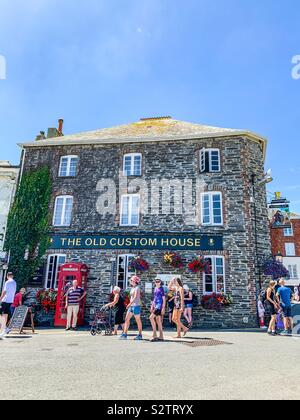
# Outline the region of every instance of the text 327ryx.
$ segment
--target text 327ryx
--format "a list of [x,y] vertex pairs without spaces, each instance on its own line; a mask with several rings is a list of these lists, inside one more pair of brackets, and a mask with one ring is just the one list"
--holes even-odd
[[138,418],[142,414],[146,413],[152,415],[194,415],[193,408],[195,407],[192,405],[166,405],[168,404],[162,405],[152,405],[150,409],[145,409],[142,407],[122,407],[115,404],[115,405],[108,408],[107,415],[129,415]]

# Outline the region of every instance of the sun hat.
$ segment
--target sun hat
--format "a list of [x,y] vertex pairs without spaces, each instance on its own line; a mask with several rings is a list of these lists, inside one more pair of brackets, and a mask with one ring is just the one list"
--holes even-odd
[[137,284],[137,285],[140,284],[141,280],[138,276],[137,277],[136,275],[132,277],[131,280],[133,282]]

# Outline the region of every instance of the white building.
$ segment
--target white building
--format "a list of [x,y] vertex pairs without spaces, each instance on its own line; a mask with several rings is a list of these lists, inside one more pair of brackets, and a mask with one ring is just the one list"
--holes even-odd
[[7,219],[11,205],[13,201],[16,189],[17,182],[19,170],[19,167],[11,165],[8,161],[0,161],[0,289],[2,289],[3,280],[7,266],[7,255],[3,249],[5,238],[6,233]]

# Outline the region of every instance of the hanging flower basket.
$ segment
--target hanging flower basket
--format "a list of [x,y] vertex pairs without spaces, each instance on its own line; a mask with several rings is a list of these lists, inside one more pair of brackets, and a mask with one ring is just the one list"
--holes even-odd
[[281,278],[288,278],[289,276],[289,272],[283,264],[275,259],[276,258],[273,258],[268,260],[263,264],[263,274],[266,276],[270,276],[274,279],[272,280],[277,280]]
[[188,268],[191,272],[195,274],[201,272],[203,272],[207,274],[211,273],[211,266],[208,260],[203,257],[198,257],[190,263],[188,264]]
[[131,270],[144,272],[149,270],[150,268],[150,266],[148,262],[142,258],[140,257],[135,257],[131,262],[129,266],[130,271]]
[[38,303],[41,307],[44,312],[47,313],[56,309],[57,295],[58,295],[57,291],[53,290],[41,290],[37,292],[36,298]]
[[220,311],[223,307],[227,307],[233,304],[233,300],[231,296],[230,295],[220,294],[212,293],[214,294],[205,295],[202,297],[201,304],[203,308],[207,310],[211,310]]
[[172,267],[177,269],[179,268],[183,268],[184,266],[182,259],[179,255],[173,252],[167,252],[164,256],[164,263]]

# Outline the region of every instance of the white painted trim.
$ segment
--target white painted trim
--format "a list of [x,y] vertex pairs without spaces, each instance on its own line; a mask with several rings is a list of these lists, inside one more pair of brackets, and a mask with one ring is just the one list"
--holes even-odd
[[[140,225],[140,212],[141,202],[141,198],[140,194],[124,194],[126,195],[122,195],[121,199],[120,216],[120,226],[129,227],[136,227]],[[138,198],[139,200],[139,204],[138,223],[136,224],[124,224],[122,223],[123,207],[123,203],[125,198],[126,198],[128,197],[130,198],[129,203],[129,213],[128,215],[131,221],[132,217],[132,206],[133,198]]]
[[[62,223],[63,220],[65,215],[66,207],[66,203],[67,199],[72,199],[72,212],[73,214],[74,197],[69,195],[61,195],[56,197],[55,202],[53,217],[52,225],[55,227],[68,227],[72,224],[70,222],[70,225],[66,225]],[[61,224],[55,224],[55,219],[57,207],[57,203],[58,199],[60,199],[62,198],[64,199],[63,206],[63,210],[61,216]],[[72,216],[71,214],[71,218],[72,220]]]
[[[123,156],[123,176],[141,176],[142,174],[142,160],[143,158],[142,153],[128,153]],[[140,157],[141,159],[140,170],[140,174],[138,175],[134,175],[134,169],[135,157]],[[131,174],[129,175],[126,174],[125,167],[125,161],[127,157],[131,157]]]
[[[79,156],[77,155],[64,155],[66,156],[61,156],[60,160],[59,171],[58,177],[62,178],[66,177],[70,177],[73,178],[77,175],[78,169]],[[76,175],[72,176],[70,175],[71,161],[73,159],[77,159]],[[67,165],[67,174],[65,175],[61,175],[62,163],[63,158],[68,160]]]
[[205,255],[204,258],[209,258],[213,260],[213,266],[214,264],[212,276],[213,276],[213,292],[206,292],[206,288],[205,279],[206,274],[204,272],[203,275],[203,295],[209,295],[213,293],[218,293],[217,290],[217,282],[216,263],[216,259],[219,258],[223,260],[223,267],[224,287],[224,294],[228,293],[227,292],[226,277],[226,271],[225,260],[224,256],[220,255]]
[[[209,192],[205,192],[201,193],[201,225],[204,226],[224,226],[223,204],[223,193],[219,191],[207,191]],[[220,201],[221,205],[221,223],[214,223],[213,220],[214,215],[213,212],[213,202],[212,197],[215,195],[220,195],[221,199]],[[203,198],[205,195],[209,195],[209,202],[210,222],[208,223],[204,223],[203,221],[204,213]]]

